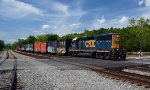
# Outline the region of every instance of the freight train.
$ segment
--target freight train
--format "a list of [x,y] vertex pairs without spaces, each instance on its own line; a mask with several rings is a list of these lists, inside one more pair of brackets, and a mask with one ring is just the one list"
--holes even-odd
[[119,60],[125,60],[126,58],[126,50],[121,47],[120,40],[120,35],[117,33],[106,33],[108,34],[103,34],[92,36],[86,36],[78,38],[62,40],[58,40],[46,42],[37,42],[30,44],[23,45],[18,48],[19,50],[24,51],[40,53],[47,53],[56,54],[73,55],[78,55],[80,53],[91,53],[93,57],[102,59]]

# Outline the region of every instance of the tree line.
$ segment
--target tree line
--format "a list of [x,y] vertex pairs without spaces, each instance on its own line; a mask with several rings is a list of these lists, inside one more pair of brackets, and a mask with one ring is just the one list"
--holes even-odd
[[13,44],[14,49],[16,46],[17,45],[21,45],[29,43],[40,42],[44,42],[56,40],[63,40],[69,38],[74,39],[72,38],[79,37],[87,36],[98,35],[104,33],[119,33],[121,36],[121,43],[126,50],[129,51],[139,51],[141,49],[143,51],[150,51],[150,38],[149,40],[150,36],[150,19],[141,18],[137,20],[133,18],[129,20],[129,25],[127,27],[119,28],[112,28],[114,27],[108,28],[100,28],[96,30],[91,30],[85,29],[83,33],[74,33],[65,35],[61,37],[59,35],[55,34],[49,34],[39,35],[36,37],[31,35],[25,39],[18,39],[18,41]]

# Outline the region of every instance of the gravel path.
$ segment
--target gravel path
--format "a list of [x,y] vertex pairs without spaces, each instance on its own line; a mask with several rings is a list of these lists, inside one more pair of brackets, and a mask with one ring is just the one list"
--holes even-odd
[[[104,77],[101,75],[93,71],[79,67],[77,68],[82,68],[80,69],[71,69],[71,67],[77,67],[77,66],[72,65],[68,65],[63,63],[58,62],[58,66],[56,62],[55,65],[49,65],[45,63],[40,62],[35,59],[18,59],[18,74],[17,72],[18,78],[21,80],[19,81],[24,87],[21,89],[26,90],[150,90],[148,89],[147,89],[142,86],[138,86],[116,80],[111,79]],[[49,61],[51,61],[50,59]]]

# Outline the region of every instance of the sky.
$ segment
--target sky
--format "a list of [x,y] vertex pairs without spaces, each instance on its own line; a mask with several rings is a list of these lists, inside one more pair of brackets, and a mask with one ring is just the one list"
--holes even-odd
[[94,29],[103,28],[108,28],[112,27],[119,28],[125,27],[130,24],[128,24],[128,20],[132,18],[139,19],[140,17],[149,18],[150,18],[150,0],[0,0],[0,40],[4,40],[6,44],[7,43],[12,43],[18,40],[19,39],[24,39],[30,35],[34,35],[35,36],[43,34],[57,34],[61,36],[72,33],[82,33],[86,29],[90,30]]

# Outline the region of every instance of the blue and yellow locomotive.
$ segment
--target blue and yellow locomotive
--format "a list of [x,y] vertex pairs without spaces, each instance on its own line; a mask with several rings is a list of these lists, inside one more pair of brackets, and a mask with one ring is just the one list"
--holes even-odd
[[121,47],[120,40],[120,35],[116,33],[109,33],[107,34],[103,34],[92,36],[77,38],[73,39],[68,51],[68,55],[76,54],[76,55],[80,53],[92,53],[92,55],[96,58],[104,59],[121,60],[125,60],[126,56],[126,50],[125,50]]

